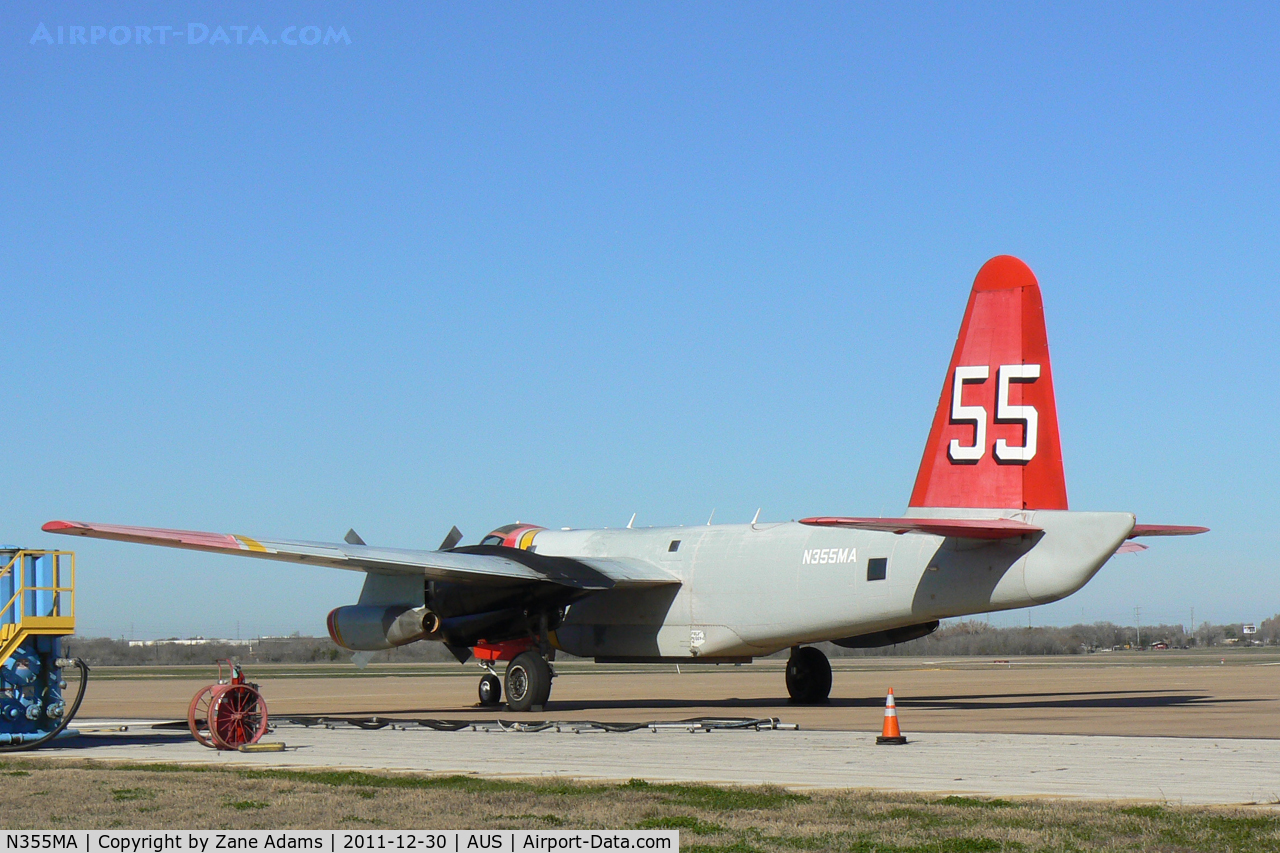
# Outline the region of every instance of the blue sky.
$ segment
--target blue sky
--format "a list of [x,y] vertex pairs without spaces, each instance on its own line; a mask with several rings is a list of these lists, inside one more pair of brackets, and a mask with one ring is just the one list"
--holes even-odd
[[[1077,596],[1031,612],[1033,622],[1153,621],[1256,621],[1280,611],[1280,571],[1275,569],[1280,232],[1280,12],[1267,4],[370,4],[8,4],[0,20],[0,286],[6,318],[0,540],[30,547],[77,547],[81,632],[135,637],[323,632],[323,614],[358,595],[356,574],[44,535],[38,526],[54,517],[336,541],[352,525],[371,543],[433,548],[454,523],[472,540],[514,519],[561,527],[702,523],[824,514],[898,514],[905,506],[973,275],[990,255],[1016,253],[1036,271],[1044,290],[1071,507],[1135,511],[1143,522],[1206,523],[1213,533],[1116,558]],[[130,44],[32,44],[42,22],[55,40],[58,26],[130,27]],[[231,44],[137,43],[137,26],[226,29]],[[283,45],[308,26],[346,30],[350,43]],[[235,44],[235,26],[258,27],[277,44]],[[1020,611],[992,621],[1026,624]]]

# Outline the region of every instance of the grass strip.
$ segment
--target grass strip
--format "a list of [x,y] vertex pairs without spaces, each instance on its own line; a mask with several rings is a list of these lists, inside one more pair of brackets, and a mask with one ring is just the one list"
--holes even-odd
[[638,779],[620,784],[583,784],[558,780],[512,780],[453,775],[384,774],[339,770],[255,769],[50,760],[26,757],[0,762],[0,827],[9,828],[267,829],[375,827],[417,829],[643,828],[680,830],[684,853],[986,853],[990,851],[1219,851],[1280,852],[1280,815],[1270,807],[1228,808],[1183,807],[1167,804],[1054,801],[842,791],[799,793],[779,788],[650,783]]

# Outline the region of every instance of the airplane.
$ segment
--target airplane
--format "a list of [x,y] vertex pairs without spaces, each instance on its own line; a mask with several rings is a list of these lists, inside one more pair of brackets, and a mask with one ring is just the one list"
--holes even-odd
[[334,643],[361,654],[421,641],[442,641],[462,664],[475,657],[485,670],[478,689],[481,704],[541,712],[550,695],[556,650],[601,662],[741,663],[791,648],[784,681],[793,703],[827,702],[832,685],[831,663],[815,644],[826,640],[847,648],[879,647],[929,635],[944,619],[1046,604],[1077,592],[1117,552],[1144,550],[1135,537],[1203,534],[1205,527],[1137,524],[1133,513],[1069,511],[1041,292],[1033,272],[1018,258],[998,255],[983,265],[975,278],[907,510],[898,518],[818,516],[780,523],[728,524],[669,528],[547,529],[531,524],[507,524],[467,547],[455,526],[437,551],[369,547],[352,529],[343,543],[279,540],[201,532],[63,521],[48,521],[43,531],[362,571],[366,575],[358,603],[335,608],[326,619]]

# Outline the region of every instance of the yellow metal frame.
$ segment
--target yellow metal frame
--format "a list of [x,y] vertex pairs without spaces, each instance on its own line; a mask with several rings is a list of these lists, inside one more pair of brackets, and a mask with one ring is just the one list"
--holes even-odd
[[[75,573],[75,553],[70,551],[18,550],[0,572],[0,578],[13,577],[15,592],[0,610],[0,661],[7,660],[28,637],[34,635],[67,635],[74,632],[75,624],[74,601]],[[27,558],[34,559],[52,557],[52,586],[29,585],[19,569]],[[52,593],[52,615],[29,614],[25,611],[29,595],[38,592]]]

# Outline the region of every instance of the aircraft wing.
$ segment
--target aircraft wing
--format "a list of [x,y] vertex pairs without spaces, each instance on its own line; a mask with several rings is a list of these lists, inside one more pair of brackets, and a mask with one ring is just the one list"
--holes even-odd
[[999,518],[988,519],[890,518],[811,517],[799,520],[801,524],[898,533],[924,533],[947,537],[993,540],[1012,538],[1042,531],[1040,527],[1014,520]]
[[680,583],[677,578],[650,564],[638,561],[600,558],[581,559],[541,555],[528,551],[496,546],[474,546],[442,551],[395,549],[339,543],[260,539],[239,535],[52,520],[41,528],[46,532],[260,558],[384,574],[420,576],[434,580],[488,584],[498,584],[522,581],[551,583],[587,590]]

